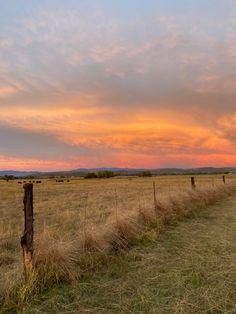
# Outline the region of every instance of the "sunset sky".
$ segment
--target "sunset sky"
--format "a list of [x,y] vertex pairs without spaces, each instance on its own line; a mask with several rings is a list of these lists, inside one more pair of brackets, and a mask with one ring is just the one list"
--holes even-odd
[[89,167],[143,167],[150,168],[171,167],[236,166],[236,0],[43,0],[0,0],[0,169],[29,170],[56,170]]

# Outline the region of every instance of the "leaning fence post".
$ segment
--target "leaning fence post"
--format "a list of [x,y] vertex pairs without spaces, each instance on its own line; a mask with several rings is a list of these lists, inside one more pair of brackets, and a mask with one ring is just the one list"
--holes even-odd
[[23,201],[24,205],[24,232],[22,237],[21,238],[21,244],[23,252],[23,259],[25,276],[27,279],[27,276],[32,269],[33,267],[33,235],[34,237],[33,224],[34,219],[33,214],[33,184],[31,183],[27,183],[23,185],[24,191],[24,197]]
[[225,176],[223,174],[222,180],[223,178],[223,183],[226,184]]
[[194,190],[196,187],[195,181],[195,177],[191,177],[191,185]]

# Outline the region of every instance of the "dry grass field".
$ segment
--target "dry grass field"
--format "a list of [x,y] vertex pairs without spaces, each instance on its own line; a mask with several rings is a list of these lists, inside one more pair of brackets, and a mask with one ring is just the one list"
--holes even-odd
[[[226,188],[223,184],[221,175],[209,176],[195,176],[197,188],[194,193],[191,188],[190,176],[161,176],[149,178],[129,177],[118,177],[111,179],[95,179],[91,180],[72,178],[61,183],[51,179],[44,179],[41,184],[34,184],[35,239],[35,248],[36,264],[47,267],[48,274],[43,280],[43,287],[66,281],[71,282],[86,269],[94,267],[89,255],[84,259],[84,252],[104,252],[117,251],[118,247],[129,246],[129,241],[141,233],[140,224],[147,221],[155,221],[155,228],[161,230],[167,219],[162,218],[172,214],[187,216],[189,211],[195,208],[194,204],[199,207],[213,203],[215,199],[231,192],[235,176],[231,175],[226,176]],[[23,186],[15,181],[0,181],[0,274],[0,292],[3,304],[11,304],[10,299],[16,294],[15,287],[20,287],[22,280],[22,254],[20,244],[20,239],[23,229]],[[21,295],[17,302],[25,302],[32,291],[34,283],[31,283],[28,288],[23,287],[16,293]],[[154,209],[153,181],[156,185],[156,192],[158,203],[157,218]]]
[[30,314],[35,313],[74,313],[125,314],[129,313],[136,314],[216,314],[236,313],[236,307],[236,199],[235,195],[198,212],[190,219],[185,219],[169,227],[164,233],[157,235],[152,231],[147,231],[137,245],[127,253],[114,257],[110,256],[104,264],[99,264],[90,272],[86,273],[80,280],[68,285],[62,285],[34,299],[34,301],[24,308],[24,313]]

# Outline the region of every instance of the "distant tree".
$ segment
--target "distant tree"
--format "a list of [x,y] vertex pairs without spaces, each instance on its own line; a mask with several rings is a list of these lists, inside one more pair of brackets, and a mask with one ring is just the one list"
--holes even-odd
[[150,171],[146,170],[145,172],[144,170],[141,174],[142,177],[152,177],[152,173]]
[[29,179],[35,179],[35,176],[31,175],[28,176],[23,177],[23,178],[31,180]]
[[99,171],[97,174],[98,178],[110,178],[115,176],[115,175],[113,171],[105,170],[107,171]]
[[98,178],[97,174],[93,172],[89,172],[91,173],[87,173],[84,177],[85,179],[89,179]]
[[13,180],[14,180],[15,177],[12,175],[5,175],[4,178],[6,181]]

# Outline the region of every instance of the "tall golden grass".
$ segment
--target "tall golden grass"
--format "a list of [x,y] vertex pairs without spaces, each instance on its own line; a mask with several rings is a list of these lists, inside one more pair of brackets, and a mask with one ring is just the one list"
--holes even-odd
[[171,197],[164,202],[159,201],[157,207],[142,208],[138,211],[132,211],[120,217],[113,215],[108,219],[106,225],[98,226],[91,231],[88,231],[75,237],[69,241],[64,241],[60,239],[52,232],[48,232],[41,235],[35,240],[35,271],[39,274],[38,281],[43,280],[48,285],[60,282],[67,282],[77,278],[83,270],[80,264],[81,260],[81,256],[83,256],[87,253],[95,253],[106,254],[117,253],[123,250],[129,249],[137,240],[142,232],[153,225],[157,233],[163,230],[165,225],[181,218],[188,217],[196,211],[206,207],[231,194],[236,191],[236,184],[231,184],[226,186],[221,186],[201,190],[199,189],[180,194],[178,197]]

